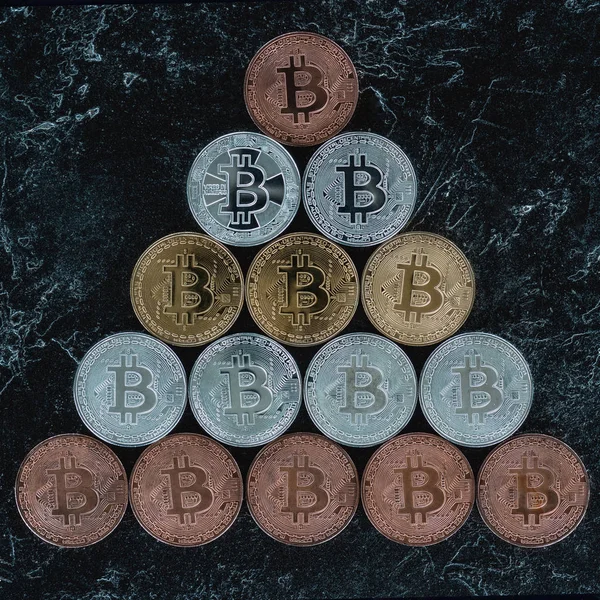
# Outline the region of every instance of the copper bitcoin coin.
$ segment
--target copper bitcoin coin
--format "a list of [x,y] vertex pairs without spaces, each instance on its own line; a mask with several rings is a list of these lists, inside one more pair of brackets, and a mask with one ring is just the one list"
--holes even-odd
[[248,503],[251,514],[261,529],[278,541],[294,546],[309,546],[326,542],[341,532],[348,524],[355,513],[359,498],[358,475],[352,460],[343,449],[323,436],[310,433],[296,433],[283,436],[262,449],[253,462],[248,473]]
[[149,447],[143,452],[135,465],[131,475],[131,503],[134,514],[142,527],[151,535],[161,541],[174,546],[199,546],[213,541],[229,529],[239,514],[243,497],[242,477],[237,464],[232,456],[223,446],[209,438],[198,434],[173,434]]
[[474,275],[471,265],[457,246],[442,236],[423,232],[413,232],[400,235],[381,245],[370,257],[363,272],[362,289],[362,299],[365,312],[375,327],[385,335],[403,344],[417,346],[429,345],[442,341],[457,331],[466,320],[473,306],[475,287]]
[[255,321],[264,332],[283,343],[296,346],[307,346],[321,343],[333,337],[348,325],[356,310],[359,298],[358,273],[348,254],[334,243],[319,235],[308,233],[294,233],[279,238],[264,248],[257,254],[248,271],[246,292],[248,308]]
[[358,87],[356,70],[349,57],[337,44],[325,37],[314,33],[296,32],[282,35],[270,41],[258,51],[247,68],[244,85],[244,96],[250,116],[262,131],[283,143],[296,146],[310,146],[318,144],[337,134],[348,123],[354,112],[358,98]]
[[131,280],[130,292],[134,311],[143,326],[151,333],[165,342],[179,346],[198,346],[213,340],[225,333],[233,324],[241,310],[243,302],[243,276],[238,261],[225,246],[206,236],[194,233],[185,232],[168,235],[152,244],[141,256],[134,268]]
[[420,433],[399,435],[380,447],[369,461],[362,478],[362,501],[367,516],[378,531],[393,541],[412,546],[427,546],[446,540],[455,533],[466,521],[473,507],[475,495],[473,472],[466,458],[455,446],[435,435]]
[[15,491],[18,510],[25,523],[35,534],[48,543],[63,547],[82,547],[91,545],[105,538],[117,527],[125,512],[128,501],[126,473],[122,464],[112,450],[103,443],[85,435],[65,434],[46,439],[31,450],[22,463],[16,479]]
[[525,547],[541,547],[550,545],[563,539],[575,529],[583,518],[589,499],[589,483],[585,468],[581,460],[571,448],[559,440],[547,435],[534,434],[515,437],[493,450],[484,462],[478,477],[478,508],[483,519],[490,529],[503,540],[515,545]]

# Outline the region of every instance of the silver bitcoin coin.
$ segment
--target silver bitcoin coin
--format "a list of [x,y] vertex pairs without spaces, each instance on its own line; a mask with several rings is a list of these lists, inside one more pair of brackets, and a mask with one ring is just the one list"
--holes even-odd
[[112,335],[100,341],[87,352],[78,367],[74,382],[74,397],[77,410],[84,423],[96,436],[109,443],[121,446],[140,446],[152,443],[167,435],[176,425],[184,412],[187,398],[185,370],[177,355],[165,344],[146,334],[130,332],[125,332]]
[[208,144],[195,159],[188,176],[187,191],[189,206],[197,222],[206,232],[224,243],[239,246],[249,246],[261,244],[274,238],[283,232],[291,222],[297,211],[300,200],[300,175],[295,162],[285,148],[267,136],[258,133],[238,132],[225,135]]
[[483,447],[499,443],[517,431],[524,421],[531,407],[533,392],[533,385],[530,370],[523,356],[512,344],[497,336],[486,333],[468,333],[451,338],[438,347],[427,360],[420,377],[420,400],[422,409],[431,426],[441,435],[451,441],[464,446]]
[[290,353],[276,342],[262,335],[247,333],[241,333],[224,337],[207,347],[197,359],[190,376],[189,396],[192,410],[199,423],[211,436],[226,444],[243,447],[257,446],[270,442],[287,430],[297,415],[301,404],[301,377],[298,367]]
[[352,246],[368,246],[378,244],[394,236],[406,225],[414,209],[417,187],[415,171],[407,156],[397,145],[382,136],[365,132],[353,132],[340,135],[323,144],[309,161],[303,178],[304,201],[307,212],[315,227],[328,237],[340,243]]
[[326,435],[337,442],[351,446],[363,447],[376,445],[392,437],[405,427],[414,412],[417,400],[417,381],[414,369],[407,355],[394,343],[378,335],[363,333],[353,333],[338,337],[319,350],[310,363],[306,374],[304,388],[305,405],[316,426]]

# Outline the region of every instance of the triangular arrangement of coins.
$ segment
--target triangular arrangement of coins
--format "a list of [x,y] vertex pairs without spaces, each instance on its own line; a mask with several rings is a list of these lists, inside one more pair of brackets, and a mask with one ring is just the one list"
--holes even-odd
[[[245,477],[247,504],[259,528],[280,542],[302,547],[322,543],[339,534],[353,518],[360,499],[373,526],[390,540],[415,547],[439,543],[454,534],[468,519],[476,499],[484,521],[503,541],[535,548],[559,541],[572,532],[582,519],[590,496],[587,475],[580,458],[563,442],[540,433],[512,437],[523,423],[532,404],[533,384],[524,356],[506,340],[485,332],[456,334],[468,317],[475,298],[475,276],[467,258],[452,241],[431,232],[401,232],[411,217],[417,193],[416,174],[406,154],[389,139],[369,132],[340,132],[348,124],[358,100],[357,73],[348,55],[335,42],[314,33],[288,33],[268,42],[249,63],[244,84],[245,102],[259,132],[233,132],[208,143],[193,162],[186,187],[190,209],[204,233],[174,233],[153,243],[136,263],[131,280],[133,310],[148,333],[124,332],[101,339],[87,353],[77,368],[74,384],[75,408],[94,437],[72,434],[55,436],[40,443],[25,457],[16,481],[17,506],[27,526],[46,542],[67,547],[88,546],[106,537],[119,523],[129,502],[140,525],[159,541],[178,546],[197,546],[215,540],[234,524],[244,497],[243,477],[233,456],[225,447],[262,447]],[[128,480],[120,460],[104,442],[118,446],[145,446]],[[456,445],[468,447],[498,446],[490,452],[476,480],[468,461]],[[351,321],[360,300],[370,321],[379,333],[340,333]],[[284,434],[298,414],[303,398],[309,415],[321,433]],[[418,377],[402,346],[426,346],[438,343]],[[262,333],[226,334],[239,315],[244,301]],[[358,473],[348,453],[340,445],[376,448],[359,483]],[[188,401],[204,433],[170,434],[183,414]],[[302,176],[285,146],[319,146]],[[417,402],[435,433],[400,434],[413,415]],[[301,199],[317,232],[284,233],[295,217]],[[359,247],[377,246],[366,263],[361,279],[349,255],[340,245]],[[204,346],[188,378],[173,346]],[[228,246],[260,246],[245,276]],[[319,345],[303,378],[289,347]]]

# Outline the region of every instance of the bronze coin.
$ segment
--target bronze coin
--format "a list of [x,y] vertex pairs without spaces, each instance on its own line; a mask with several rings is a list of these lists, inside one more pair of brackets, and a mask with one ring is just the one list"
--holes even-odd
[[48,543],[63,547],[84,547],[102,540],[116,528],[124,515],[128,502],[126,473],[119,459],[110,448],[101,442],[85,435],[65,434],[46,439],[31,450],[22,463],[16,479],[15,491],[18,510],[25,523],[35,534]]
[[243,302],[243,276],[238,261],[225,246],[206,236],[194,233],[184,232],[169,235],[155,242],[142,254],[134,268],[131,280],[130,293],[134,311],[141,323],[149,332],[167,343],[178,346],[196,346],[205,344],[224,334],[233,324],[241,310]]
[[368,518],[378,531],[393,541],[412,546],[427,546],[446,540],[460,529],[467,519],[473,507],[475,494],[473,472],[466,458],[455,446],[438,436],[422,433],[409,433],[394,438],[379,448],[369,460],[362,479],[362,503]]
[[312,546],[328,541],[337,535],[348,525],[355,513],[359,498],[358,475],[351,458],[341,447],[322,436],[310,433],[297,433],[285,435],[263,448],[252,463],[248,475],[248,503],[251,515],[262,530],[278,541],[294,546]]
[[247,108],[251,117],[261,130],[284,144],[299,146],[310,146],[319,144],[340,132],[353,115],[358,99],[358,86],[356,70],[349,57],[336,43],[321,35],[304,32],[295,32],[282,35],[270,41],[258,51],[247,68],[244,85],[244,94]]
[[348,254],[340,247],[322,236],[310,233],[294,233],[279,238],[265,247],[257,254],[248,271],[246,293],[248,307],[251,315],[262,330],[270,336],[284,343],[295,346],[307,346],[321,343],[335,336],[348,325],[357,308],[359,297],[358,273]]
[[141,455],[135,465],[131,475],[131,503],[134,514],[142,527],[151,535],[161,541],[174,546],[199,546],[213,541],[229,529],[239,514],[243,497],[242,477],[238,465],[228,450],[208,437],[196,434],[173,434],[148,447]]
[[541,547],[553,544],[563,539],[575,529],[583,518],[589,499],[589,483],[585,468],[581,460],[571,448],[559,440],[548,435],[532,434],[515,437],[493,450],[484,462],[478,477],[478,507],[483,520],[491,530],[503,540],[515,545],[525,547]]

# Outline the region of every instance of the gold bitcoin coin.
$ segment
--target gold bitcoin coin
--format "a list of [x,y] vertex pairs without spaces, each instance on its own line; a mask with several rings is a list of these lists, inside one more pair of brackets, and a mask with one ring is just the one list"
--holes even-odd
[[295,233],[281,237],[261,250],[254,259],[248,272],[246,292],[249,311],[260,328],[273,338],[293,346],[307,346],[321,343],[333,337],[346,327],[356,310],[359,296],[358,273],[348,254],[338,246],[321,236],[309,233]]
[[195,346],[204,344],[224,334],[232,325],[241,311],[243,300],[243,275],[237,260],[226,247],[206,236],[194,233],[185,232],[172,234],[157,241],[144,252],[135,266],[132,274],[130,292],[134,310],[142,325],[152,334],[164,341],[177,346]]
[[403,344],[417,346],[429,345],[442,341],[456,332],[464,323],[472,309],[475,291],[474,273],[470,264],[458,247],[443,237],[432,233],[413,232],[400,235],[379,247],[368,260],[363,273],[362,288],[362,300],[366,314],[376,328],[387,336]]

